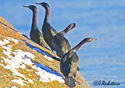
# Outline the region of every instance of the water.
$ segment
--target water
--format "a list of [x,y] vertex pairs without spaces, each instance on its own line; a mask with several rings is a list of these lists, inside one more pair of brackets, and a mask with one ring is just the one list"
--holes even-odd
[[[88,82],[92,87],[93,88],[125,88],[125,66],[124,62],[125,62],[124,58],[117,58],[113,57],[115,58],[110,57],[106,58],[108,57],[100,57],[96,58],[92,58],[82,59],[82,61],[80,60],[82,62],[80,62],[81,72]],[[104,81],[109,82],[109,81],[117,83],[115,84],[119,83],[121,85],[96,85],[96,87],[93,83],[96,81]]]

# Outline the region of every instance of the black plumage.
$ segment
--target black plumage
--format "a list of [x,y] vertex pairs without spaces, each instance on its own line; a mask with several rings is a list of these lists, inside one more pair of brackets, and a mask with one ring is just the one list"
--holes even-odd
[[75,83],[74,78],[77,72],[77,68],[79,63],[79,58],[76,53],[79,48],[84,44],[88,42],[90,42],[98,39],[89,38],[85,38],[85,39],[80,42],[80,43],[70,50],[65,54],[62,56],[60,63],[60,69],[63,74],[65,77],[65,84],[69,86],[70,87],[75,87]]
[[52,50],[53,52],[54,49],[52,45],[52,39],[57,33],[55,29],[50,25],[49,21],[50,7],[47,3],[44,2],[40,3],[35,3],[38,4],[44,7],[46,11],[44,22],[42,28],[43,35],[45,40]]
[[77,24],[73,23],[71,24],[64,30],[58,33],[54,36],[52,40],[52,44],[54,48],[54,49],[59,57],[61,57],[71,49],[71,47],[68,41],[64,36],[66,33],[76,26],[76,25]]
[[48,48],[48,45],[45,41],[43,37],[43,35],[39,30],[37,26],[37,10],[36,6],[32,5],[28,5],[30,6],[23,6],[26,7],[32,10],[33,14],[32,20],[32,24],[30,34],[30,39],[42,46],[46,48]]

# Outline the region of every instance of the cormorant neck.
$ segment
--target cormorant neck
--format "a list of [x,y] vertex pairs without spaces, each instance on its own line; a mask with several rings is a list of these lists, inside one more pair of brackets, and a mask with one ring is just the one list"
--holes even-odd
[[49,6],[46,6],[45,9],[46,10],[45,19],[44,21],[48,22],[49,20],[50,8]]
[[63,36],[74,27],[71,25],[70,24],[67,28],[62,31],[61,32]]
[[37,26],[37,10],[34,10],[33,13],[32,23],[32,27]]
[[71,50],[73,50],[73,52],[77,52],[80,47],[84,44],[88,42],[84,39],[85,40],[83,40]]

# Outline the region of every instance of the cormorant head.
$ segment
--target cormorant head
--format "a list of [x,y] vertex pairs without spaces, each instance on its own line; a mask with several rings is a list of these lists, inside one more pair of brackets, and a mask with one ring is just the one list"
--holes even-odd
[[95,40],[99,40],[98,39],[94,39],[94,38],[89,37],[84,39],[86,42],[90,42]]
[[73,28],[78,24],[74,23],[71,23],[69,26],[72,28]]
[[35,3],[38,4],[44,7],[45,8],[50,6],[45,2],[41,2],[43,3]]
[[78,50],[83,44],[94,41],[95,40],[99,40],[97,39],[96,39],[89,37],[84,39],[80,42],[80,43],[70,50],[74,51],[72,52],[77,52]]
[[32,5],[28,5],[30,6],[24,6],[22,7],[26,7],[32,10],[33,11],[37,9],[36,6]]

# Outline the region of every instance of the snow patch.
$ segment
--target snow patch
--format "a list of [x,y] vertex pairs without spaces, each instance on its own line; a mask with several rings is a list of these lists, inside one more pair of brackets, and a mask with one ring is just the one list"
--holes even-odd
[[26,81],[21,78],[17,77],[17,79],[15,79],[11,80],[11,81],[16,83],[22,85],[22,86],[26,84],[24,83],[30,83],[28,82],[32,83],[34,82],[30,79],[26,79],[29,81]]
[[20,68],[24,69],[25,67],[26,69],[26,65],[32,65],[33,63],[32,64],[31,60],[24,58],[26,54],[28,57],[34,58],[35,56],[28,52],[24,52],[20,50],[16,50],[16,52],[12,52],[12,51],[8,53],[13,53],[15,57],[11,57],[10,59],[4,58],[3,59],[4,62],[8,64],[6,66],[2,65],[3,67],[12,71],[12,75],[15,75],[23,78],[29,81],[25,81],[22,79],[21,78],[12,80],[11,81],[15,82],[15,81],[19,84],[23,86],[24,84],[21,82],[32,82],[32,83],[34,82],[30,79],[25,77],[25,75],[24,75],[20,73],[19,73],[17,69]]
[[16,43],[18,43],[19,40],[17,40],[11,37],[7,37],[7,39],[12,41]]
[[46,70],[43,70],[39,68],[37,68],[37,72],[35,72],[36,74],[40,76],[39,80],[44,82],[48,82],[56,80],[63,83],[65,81],[60,77],[55,75],[45,71]]
[[21,39],[22,41],[26,43],[27,46],[34,50],[35,50],[40,53],[46,56],[44,57],[49,60],[53,60],[54,59],[58,61],[60,61],[60,59],[56,57],[45,51],[44,51],[41,49],[32,45],[28,43],[24,40]]
[[8,43],[10,43],[10,41],[12,41],[16,43],[18,43],[19,40],[17,40],[11,37],[3,37],[6,38],[2,40],[4,41],[0,40],[0,45],[4,45]]
[[[24,69],[25,67],[26,69],[26,63],[27,65],[31,65],[34,63],[30,62],[32,61],[23,57],[27,56],[31,58],[32,58],[36,57],[32,54],[28,52],[24,52],[20,50],[15,50],[15,52],[12,52],[12,45],[5,45],[7,46],[3,46],[1,47],[6,50],[2,50],[4,51],[2,52],[9,57],[7,58],[2,57],[1,63],[2,62],[4,62],[8,65],[4,66],[3,64],[0,64],[2,66],[6,69],[8,69],[12,71],[12,75],[14,75],[24,78],[25,80],[24,80],[20,78],[12,80],[11,81],[15,82],[23,86],[24,85],[24,81],[26,83],[31,82],[32,83],[34,82],[30,79],[25,77],[25,75],[24,75],[20,73],[19,73],[17,69],[20,68]],[[10,37],[5,38],[7,39],[2,39],[4,40],[0,42],[3,43],[0,45],[4,45],[8,43],[9,43],[10,40],[14,42],[14,43],[18,43],[18,40],[15,39]],[[10,54],[15,54],[13,56]],[[25,81],[26,79],[27,80],[29,81]]]
[[22,85],[22,86],[26,84],[22,83],[25,81],[23,80],[20,78],[21,79],[17,79],[11,80],[11,81],[16,83]]
[[[1,62],[4,62],[8,65],[1,64],[0,62],[0,65],[4,67],[6,69],[8,69],[12,71],[12,75],[14,75],[19,76],[15,79],[10,80],[13,82],[15,82],[23,86],[24,85],[26,84],[24,83],[32,83],[34,82],[30,79],[25,77],[25,75],[24,75],[17,71],[19,70],[16,69],[22,68],[20,69],[25,69],[26,67],[26,65],[28,65],[32,67],[32,68],[36,70],[36,72],[35,72],[39,77],[39,81],[46,82],[48,82],[56,80],[63,83],[64,81],[63,76],[58,73],[54,71],[50,71],[52,70],[48,68],[47,67],[37,63],[38,62],[34,63],[36,62],[32,62],[32,60],[35,56],[29,52],[24,52],[20,50],[15,50],[13,53],[12,49],[12,45],[8,45],[4,46],[4,45],[9,43],[9,40],[13,41],[14,43],[18,43],[18,40],[17,40],[13,38],[7,37],[9,38],[3,39],[3,41],[0,40],[1,44],[0,42],[0,45],[2,45],[2,48],[6,50],[3,50],[3,53],[8,56],[7,58],[3,57],[0,59],[2,59]],[[45,55],[44,57],[50,60],[52,60],[52,58]]]
[[18,88],[15,86],[11,86],[13,87],[9,87],[12,88]]
[[49,60],[54,60],[52,58],[47,56],[48,55],[44,55],[45,58]]
[[63,78],[64,80],[64,77],[58,73],[54,71],[53,71],[47,67],[42,65],[43,64],[40,64],[36,62],[35,63],[34,67],[33,65],[32,68],[36,69],[36,72],[35,73],[40,76],[39,80],[44,82],[48,82],[56,80],[63,83],[64,82]]
[[25,86],[24,82],[25,81],[20,78],[17,79],[11,80],[11,81],[21,85],[23,86],[24,84]]
[[10,43],[10,41],[6,39],[3,39],[3,41],[0,40],[0,45],[4,45],[8,43]]
[[6,55],[10,58],[11,51],[11,47],[13,46],[10,45],[6,45],[8,46],[3,46],[1,47],[7,50],[3,50],[3,53]]

